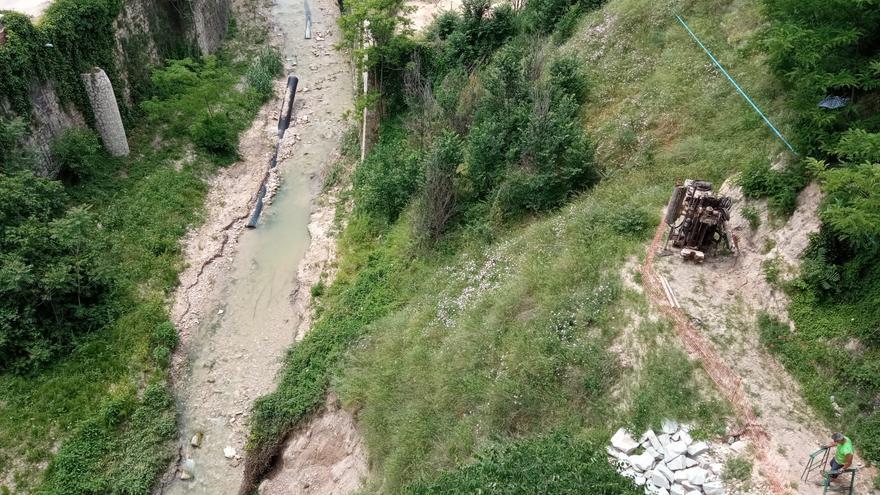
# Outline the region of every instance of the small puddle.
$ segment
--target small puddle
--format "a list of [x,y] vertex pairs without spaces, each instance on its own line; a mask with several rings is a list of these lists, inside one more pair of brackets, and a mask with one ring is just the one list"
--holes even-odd
[[[343,115],[353,107],[351,72],[346,55],[332,48],[340,40],[336,21],[338,11],[334,0],[311,0],[312,39],[304,40],[306,21],[304,0],[280,0],[272,9],[273,21],[284,34],[282,54],[300,82],[288,135],[296,140],[289,157],[279,161],[280,187],[271,205],[266,208],[257,229],[241,231],[231,264],[217,276],[216,286],[207,280],[200,281],[210,293],[203,304],[192,308],[193,318],[198,317],[198,324],[191,328],[187,348],[186,369],[176,383],[182,459],[192,459],[193,479],[181,480],[176,475],[160,492],[171,494],[237,494],[242,475],[244,447],[247,436],[247,418],[255,399],[274,390],[278,371],[286,351],[294,341],[300,317],[291,297],[297,287],[297,271],[308,249],[310,212],[318,184],[314,176],[331,163],[346,126]],[[197,449],[189,441],[198,431],[203,434]]]

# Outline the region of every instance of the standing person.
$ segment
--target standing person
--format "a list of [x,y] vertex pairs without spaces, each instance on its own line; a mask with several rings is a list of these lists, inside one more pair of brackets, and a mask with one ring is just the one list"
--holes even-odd
[[826,445],[821,445],[825,448],[829,448],[836,447],[836,451],[830,462],[831,470],[830,479],[836,479],[841,472],[851,468],[853,462],[854,454],[853,446],[851,440],[839,432],[834,432],[831,438],[833,443]]

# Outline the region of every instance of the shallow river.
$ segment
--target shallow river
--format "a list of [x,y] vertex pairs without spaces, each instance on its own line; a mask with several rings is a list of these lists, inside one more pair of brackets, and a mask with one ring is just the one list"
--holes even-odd
[[[235,494],[241,480],[248,413],[254,400],[261,395],[271,392],[285,351],[296,339],[296,328],[301,316],[292,303],[292,294],[297,288],[297,269],[309,246],[308,227],[312,202],[319,188],[321,171],[331,164],[345,127],[342,115],[352,108],[352,81],[346,55],[332,49],[339,38],[336,20],[339,11],[331,0],[311,0],[308,6],[301,0],[280,0],[272,9],[273,20],[283,33],[282,52],[291,71],[300,78],[292,122],[285,139],[295,143],[289,157],[278,162],[282,184],[274,201],[265,211],[258,228],[241,233],[231,265],[209,290],[213,292],[202,307],[192,308],[200,317],[191,334],[186,357],[186,370],[176,384],[182,456],[194,465],[194,478],[186,481],[176,478],[162,492],[172,494]],[[304,39],[307,7],[312,21],[312,40]],[[189,441],[198,431],[204,435],[197,449]]]

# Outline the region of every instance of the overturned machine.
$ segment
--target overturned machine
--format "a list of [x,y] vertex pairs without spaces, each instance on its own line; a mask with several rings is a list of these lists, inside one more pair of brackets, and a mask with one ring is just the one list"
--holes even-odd
[[717,254],[719,247],[723,247],[730,251],[736,251],[736,241],[727,230],[727,222],[730,218],[732,201],[729,197],[715,195],[712,190],[712,183],[704,180],[687,179],[683,185],[676,184],[667,207],[665,221],[670,228],[666,246],[671,243],[673,247],[681,249],[681,256],[686,259],[692,259],[699,262],[704,261],[706,253]]

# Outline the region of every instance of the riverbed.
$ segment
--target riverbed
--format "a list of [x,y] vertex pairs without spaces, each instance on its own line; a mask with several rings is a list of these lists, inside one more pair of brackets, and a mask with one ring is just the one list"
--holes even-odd
[[[181,276],[181,288],[175,295],[172,314],[182,339],[174,360],[174,382],[179,411],[179,462],[170,471],[159,491],[170,494],[236,494],[242,477],[242,458],[247,435],[248,414],[255,399],[273,390],[285,351],[296,341],[308,314],[308,287],[332,257],[325,232],[332,225],[314,202],[320,191],[322,173],[336,160],[340,141],[349,124],[343,118],[353,107],[353,79],[347,55],[332,48],[339,40],[337,5],[330,0],[280,0],[272,7],[273,39],[283,54],[288,70],[300,79],[291,123],[281,147],[276,178],[280,185],[256,230],[242,228],[275,146],[278,100],[267,105],[241,139],[242,160],[213,179],[207,203],[206,222],[187,236],[184,248],[189,265]],[[307,9],[311,18],[311,39],[304,39]],[[279,80],[275,92],[281,97],[285,83]]]

